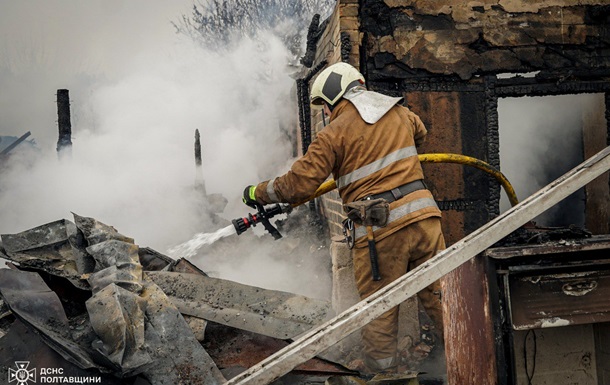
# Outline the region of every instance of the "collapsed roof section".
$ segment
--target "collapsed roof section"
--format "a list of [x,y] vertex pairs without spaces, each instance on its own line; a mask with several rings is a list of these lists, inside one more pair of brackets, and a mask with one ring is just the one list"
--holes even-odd
[[[96,374],[109,383],[132,383],[135,377],[153,384],[224,383],[225,378],[245,370],[248,366],[230,367],[226,365],[255,364],[241,353],[251,340],[265,347],[258,350],[258,359],[267,357],[287,344],[281,340],[293,338],[325,320],[330,314],[330,306],[327,302],[289,293],[264,289],[210,277],[184,259],[174,260],[148,248],[140,248],[133,239],[94,219],[74,214],[74,221],[60,220],[16,234],[1,235],[0,256],[10,261],[8,269],[0,269],[0,294],[3,300],[0,316],[0,349],[8,367],[15,361],[34,361],[43,366],[49,363],[70,368],[65,373]],[[350,374],[354,372],[331,362],[315,359],[298,370],[303,373]],[[23,341],[39,346],[44,342],[54,353],[34,360],[29,349],[10,349]],[[234,335],[233,339],[212,338],[205,330],[208,320],[215,326],[211,332]],[[211,339],[215,356],[211,356],[200,342]],[[238,335],[242,348],[235,350],[224,343],[234,343]]]

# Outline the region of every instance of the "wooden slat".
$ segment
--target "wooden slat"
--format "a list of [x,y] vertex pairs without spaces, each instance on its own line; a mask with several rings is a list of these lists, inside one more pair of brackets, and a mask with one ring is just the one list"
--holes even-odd
[[605,235],[603,236],[594,236],[590,238],[586,238],[569,243],[561,243],[557,241],[549,244],[540,244],[517,246],[499,247],[486,250],[483,254],[484,256],[496,259],[508,259],[518,257],[547,255],[552,254],[578,252],[600,250],[610,249],[610,236]]
[[28,137],[32,134],[28,131],[23,135],[0,152],[0,159],[5,156]]
[[267,384],[287,373],[299,364],[313,357],[336,343],[393,307],[401,303],[441,277],[483,251],[524,224],[556,204],[606,171],[610,169],[610,147],[608,147],[540,190],[524,201],[438,254],[432,259],[406,274],[366,299],[358,303],[320,326],[315,328],[285,348],[227,382],[228,385]]

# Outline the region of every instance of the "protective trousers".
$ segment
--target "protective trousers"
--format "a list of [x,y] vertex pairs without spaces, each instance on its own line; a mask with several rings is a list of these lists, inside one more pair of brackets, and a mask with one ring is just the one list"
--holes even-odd
[[[403,275],[408,271],[423,263],[445,248],[445,244],[439,217],[431,217],[410,224],[376,243],[381,281],[372,281],[371,266],[368,248],[354,248],[354,265],[356,284],[362,300]],[[396,366],[398,321],[398,307],[395,307],[371,322],[362,329],[362,336],[365,354],[365,361],[370,369],[383,370]],[[438,334],[442,337],[442,315],[440,282],[438,280],[417,294],[427,313],[435,324]],[[377,363],[376,367],[371,367],[371,363]]]

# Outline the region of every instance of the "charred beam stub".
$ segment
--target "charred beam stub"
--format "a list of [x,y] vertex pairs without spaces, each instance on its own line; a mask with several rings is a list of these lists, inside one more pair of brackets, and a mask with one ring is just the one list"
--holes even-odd
[[[606,143],[609,147],[610,145],[610,92],[606,91],[604,95],[605,97],[605,115],[607,126],[607,134]],[[608,181],[609,187],[610,185],[610,178],[609,176]]]
[[610,92],[606,91],[604,97],[605,95],[605,115],[607,126],[607,140],[606,144],[610,147]]
[[347,32],[343,31],[341,33],[341,60],[344,62],[349,62],[350,54],[352,47],[349,34]]
[[308,103],[308,87],[306,81],[303,79],[297,79],[297,88],[299,111],[299,123],[301,134],[301,139],[302,151],[304,155],[311,141],[311,128],[309,112],[309,108],[306,104]]
[[[485,113],[487,121],[487,137],[488,135],[487,152],[488,162],[499,171],[500,167],[500,156],[498,100],[494,90],[496,78],[495,76],[489,76],[485,78]],[[500,186],[496,183],[489,183],[489,199],[485,200],[486,207],[491,219],[497,217],[500,213]]]
[[198,129],[196,129],[195,132],[195,142],[194,146],[195,156],[196,166],[200,167],[202,164],[201,144],[200,139],[200,134]]
[[[311,115],[309,101],[309,89],[307,77],[296,80],[299,116],[299,125],[301,136],[302,153],[305,154],[311,142]],[[315,208],[310,201],[309,205],[310,211],[314,212]]]
[[304,80],[307,82],[308,82],[320,71],[328,64],[328,60],[324,60],[322,61],[312,69],[310,71],[307,75]]
[[58,125],[59,129],[59,135],[57,145],[57,149],[58,153],[65,149],[70,149],[72,145],[71,138],[71,128],[70,109],[69,90],[65,89],[59,89],[57,93]]
[[320,18],[320,14],[315,14],[313,17],[308,29],[306,47],[306,51],[304,55],[300,60],[301,64],[310,69],[313,64],[317,47],[317,44],[322,34],[326,27],[328,20],[324,21],[321,25],[319,22]]
[[[301,130],[302,144],[302,151],[304,155],[312,141],[311,114],[309,92],[309,83],[314,76],[323,68],[326,66],[327,62],[328,61],[324,60],[318,64],[302,79],[297,79],[297,87],[299,110],[299,121]],[[313,200],[309,202],[309,208],[312,213],[316,211],[315,201]]]
[[309,82],[327,63],[326,59],[317,65],[302,79],[297,79],[297,87],[299,110],[299,123],[301,131],[302,145],[302,152],[305,154],[311,142],[311,113],[309,97]]
[[202,166],[202,156],[201,149],[200,134],[198,128],[195,131],[195,141],[194,145],[195,159],[196,168],[195,185],[195,189],[201,193],[204,197],[208,195],[207,194],[205,186],[205,182],[203,177]]

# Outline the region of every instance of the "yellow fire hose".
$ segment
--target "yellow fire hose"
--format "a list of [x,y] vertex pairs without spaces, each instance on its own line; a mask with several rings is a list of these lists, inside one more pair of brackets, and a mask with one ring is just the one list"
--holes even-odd
[[[431,154],[419,154],[418,157],[421,163],[454,163],[472,166],[486,172],[495,178],[503,187],[509,199],[511,206],[515,206],[519,203],[515,192],[512,186],[505,176],[498,170],[487,163],[475,158],[458,154],[444,153],[433,153]],[[296,207],[331,191],[337,187],[335,181],[331,179],[323,183],[309,199],[291,206]]]

